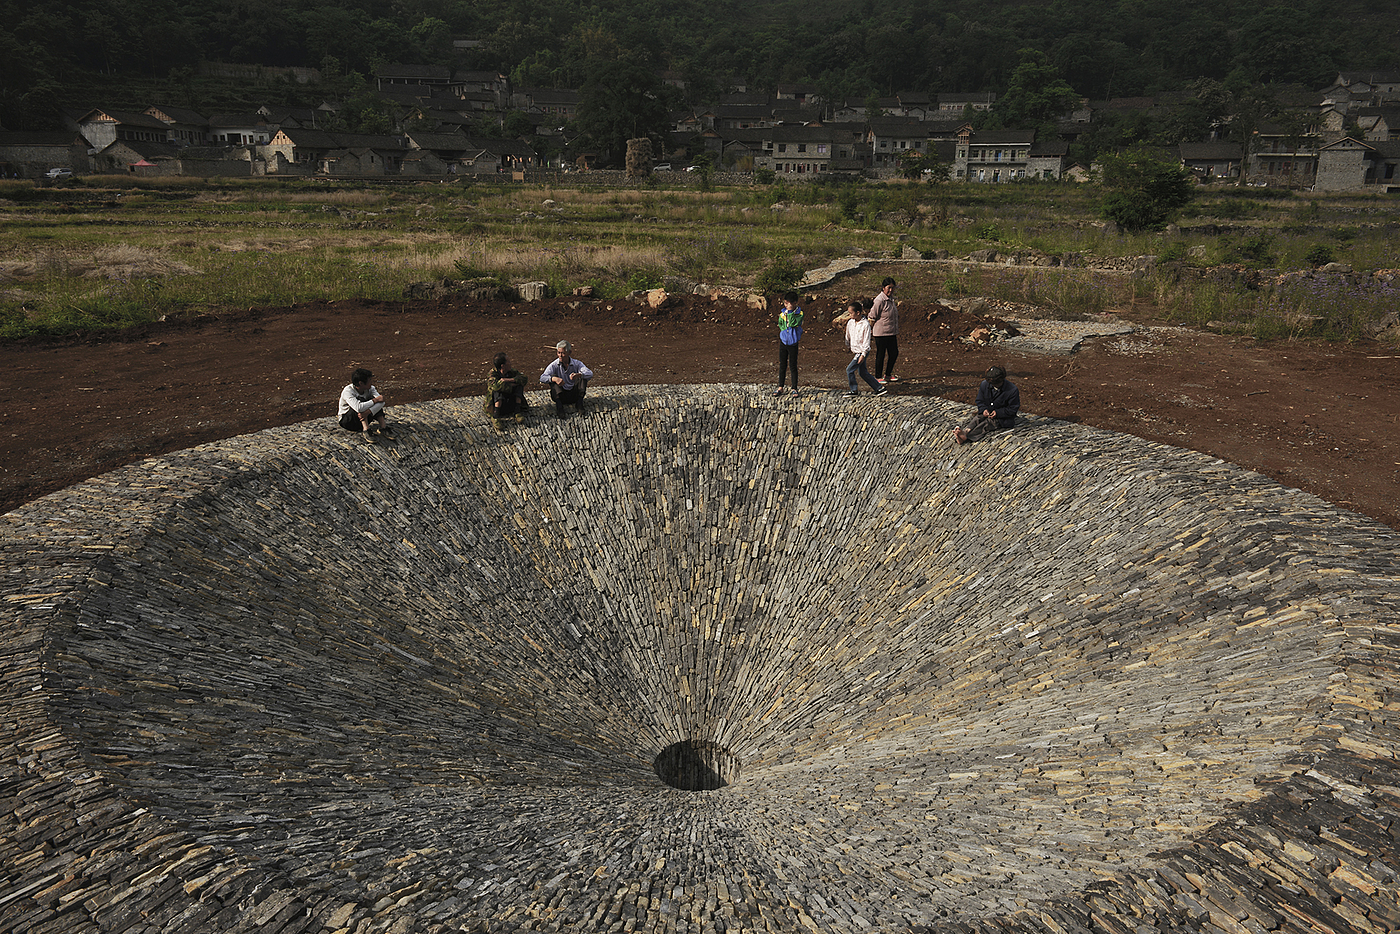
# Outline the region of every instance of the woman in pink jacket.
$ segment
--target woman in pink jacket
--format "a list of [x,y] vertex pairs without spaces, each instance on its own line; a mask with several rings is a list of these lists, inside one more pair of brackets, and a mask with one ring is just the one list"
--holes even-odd
[[893,375],[894,366],[899,354],[898,345],[898,305],[892,298],[896,283],[893,278],[887,277],[883,280],[880,292],[875,298],[869,316],[875,349],[875,375],[882,385],[899,380]]

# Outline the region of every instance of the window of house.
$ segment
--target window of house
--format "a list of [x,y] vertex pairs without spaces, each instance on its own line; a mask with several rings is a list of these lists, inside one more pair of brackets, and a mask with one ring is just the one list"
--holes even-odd
[[816,150],[817,154],[822,155],[826,155],[828,152],[828,144],[817,144]]
[[778,153],[785,153],[787,150],[787,144],[778,144],[777,149]]
[[1003,155],[1001,150],[996,150],[994,156],[994,161],[1001,161]]
[[979,169],[977,172],[977,181],[985,181],[986,175],[986,171],[983,169]]
[[804,153],[808,150],[806,144],[798,144],[797,149],[797,153]]

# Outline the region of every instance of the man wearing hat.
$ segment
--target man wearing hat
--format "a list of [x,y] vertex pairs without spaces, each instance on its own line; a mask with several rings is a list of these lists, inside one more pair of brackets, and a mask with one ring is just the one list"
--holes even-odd
[[990,431],[1013,428],[1020,405],[1019,391],[1015,384],[1007,380],[1004,368],[992,365],[979,387],[975,405],[977,410],[963,425],[954,429],[953,434],[957,443],[962,444],[979,440]]

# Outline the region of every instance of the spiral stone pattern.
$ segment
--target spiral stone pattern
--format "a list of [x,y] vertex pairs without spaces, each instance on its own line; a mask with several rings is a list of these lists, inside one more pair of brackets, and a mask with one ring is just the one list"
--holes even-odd
[[497,435],[481,417],[479,399],[448,400],[395,410],[401,441],[372,447],[322,419],[154,458],[44,498],[4,517],[0,713],[6,739],[0,779],[0,930],[32,932],[863,931],[1397,931],[1400,921],[1400,538],[1391,530],[1207,456],[1041,418],[963,449],[946,436],[965,408],[922,398],[769,397],[748,386],[602,389],[588,418],[538,418]]

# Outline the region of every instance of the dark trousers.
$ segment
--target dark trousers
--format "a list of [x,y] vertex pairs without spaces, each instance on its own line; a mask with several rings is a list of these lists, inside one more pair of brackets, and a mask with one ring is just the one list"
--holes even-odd
[[525,398],[523,388],[513,392],[492,392],[490,412],[493,418],[501,418],[528,411],[529,406]]
[[798,356],[799,344],[785,344],[780,341],[779,353],[778,385],[781,389],[785,384],[787,371],[790,365],[792,375],[792,389],[798,389]]
[[[342,428],[352,431],[361,432],[365,429],[358,412],[352,410],[340,416],[339,423]],[[382,407],[376,412],[371,412],[365,413],[368,420],[372,423],[376,421],[384,411]]]
[[875,349],[875,361],[874,372],[877,377],[887,379],[893,374],[894,366],[899,354],[897,335],[873,336],[873,341]]
[[587,386],[587,380],[580,380],[571,389],[563,389],[557,384],[550,381],[549,388],[550,394],[556,406],[556,413],[561,415],[563,405],[572,404],[578,407],[581,412],[583,409]]
[[961,429],[966,435],[966,440],[970,442],[979,440],[991,432],[1011,427],[1010,425],[1004,426],[999,424],[997,419],[984,416],[979,413],[975,413],[962,424]]

